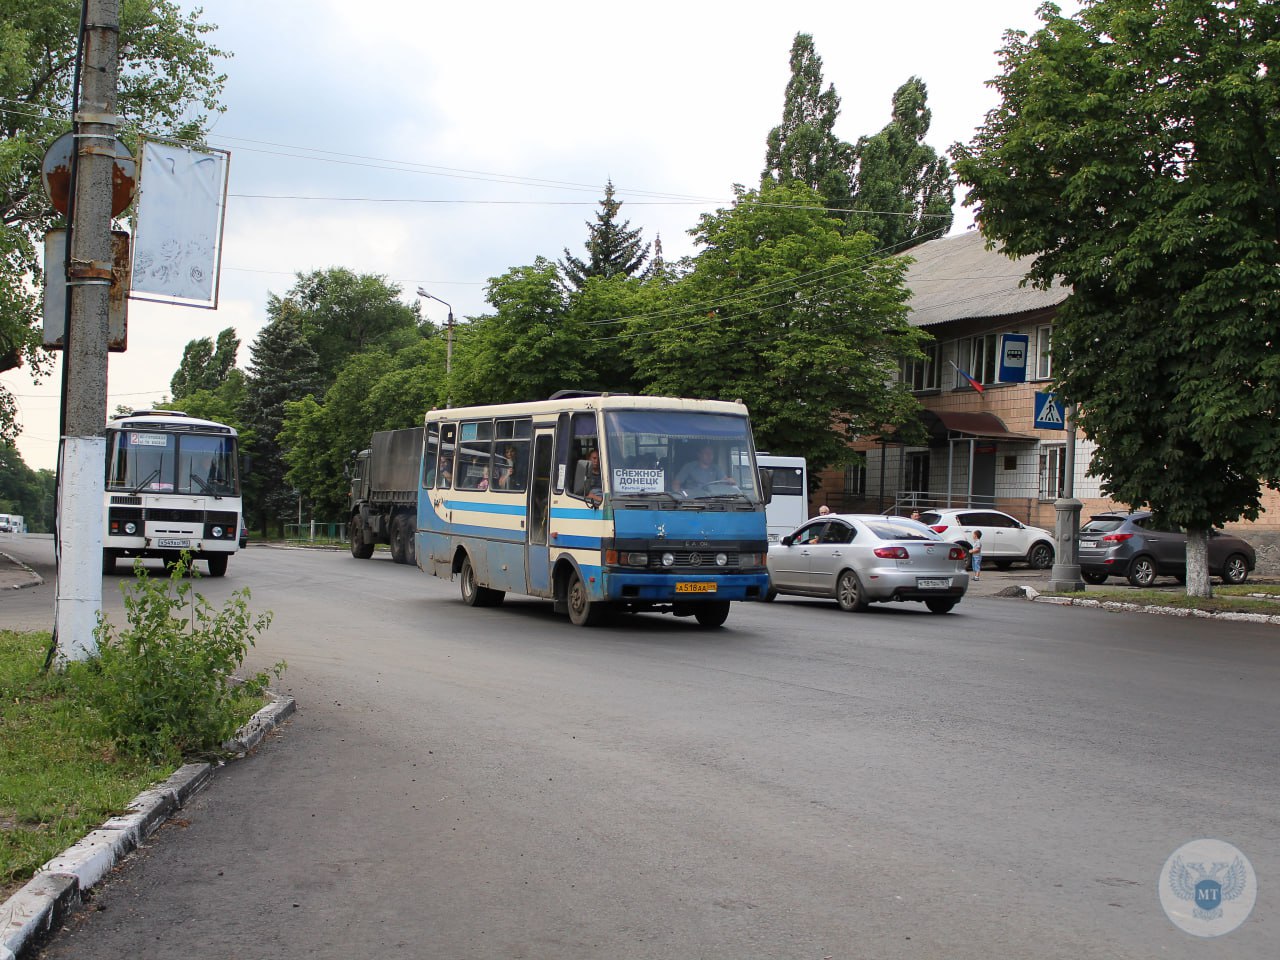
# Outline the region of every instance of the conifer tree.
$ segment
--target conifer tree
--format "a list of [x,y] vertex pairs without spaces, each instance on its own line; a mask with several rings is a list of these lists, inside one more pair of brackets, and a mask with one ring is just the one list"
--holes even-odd
[[588,255],[585,260],[572,255],[567,247],[564,251],[565,257],[559,264],[564,287],[571,292],[580,291],[589,277],[630,277],[643,274],[651,246],[642,242],[640,229],[631,229],[629,220],[618,224],[617,218],[622,202],[615,198],[614,187],[610,179],[606,185],[604,197],[601,201],[595,224],[588,223],[589,234],[585,245]]
[[242,421],[254,439],[250,451],[254,466],[245,478],[245,497],[252,505],[251,514],[258,519],[265,535],[267,523],[287,516],[293,503],[293,494],[284,481],[286,467],[278,439],[285,420],[285,404],[319,392],[318,357],[305,338],[299,313],[285,301],[275,301],[275,314],[252,343]]

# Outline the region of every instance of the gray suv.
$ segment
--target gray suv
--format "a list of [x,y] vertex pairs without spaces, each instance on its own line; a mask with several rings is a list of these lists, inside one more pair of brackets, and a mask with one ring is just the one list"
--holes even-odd
[[[1171,576],[1185,583],[1186,569],[1186,535],[1182,530],[1161,522],[1148,511],[1129,513],[1109,513],[1094,515],[1080,529],[1078,541],[1079,563],[1083,579],[1090,584],[1101,584],[1110,576],[1126,577],[1133,586],[1149,587],[1157,576]],[[1241,538],[1213,529],[1208,540],[1208,571],[1230,585],[1243,583],[1255,566],[1256,558],[1254,548]]]

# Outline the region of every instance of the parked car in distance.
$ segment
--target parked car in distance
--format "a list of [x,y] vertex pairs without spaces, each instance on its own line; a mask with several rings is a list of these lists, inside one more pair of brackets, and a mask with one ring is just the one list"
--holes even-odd
[[248,532],[247,527],[243,523],[240,528],[238,543],[238,548],[242,550],[246,548],[248,541]]
[[931,613],[944,614],[952,610],[966,592],[969,580],[964,568],[968,552],[959,545],[947,541],[922,524],[905,518],[858,514],[831,514],[814,518],[769,548],[767,562],[772,585],[767,600],[779,594],[834,598],[845,611],[862,611],[872,602],[923,601]]
[[982,563],[1006,571],[1014,562],[1025,562],[1034,569],[1048,569],[1053,565],[1055,553],[1055,537],[1050,531],[1024,524],[1008,514],[990,509],[935,509],[922,512],[921,521],[947,540],[960,543],[967,549],[971,546],[972,530],[982,530]]
[[[1149,511],[1094,514],[1079,530],[1078,551],[1082,578],[1089,584],[1101,584],[1111,576],[1126,577],[1133,586],[1149,587],[1157,576],[1172,576],[1184,583],[1186,576],[1186,535],[1184,531],[1162,522]],[[1229,584],[1242,584],[1256,565],[1255,549],[1242,538],[1217,530],[1211,530],[1208,542],[1208,572]]]

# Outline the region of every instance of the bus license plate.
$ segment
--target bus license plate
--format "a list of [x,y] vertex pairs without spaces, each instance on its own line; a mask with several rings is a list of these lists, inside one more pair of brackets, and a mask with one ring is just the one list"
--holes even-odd
[[190,539],[162,539],[157,539],[157,547],[162,548],[190,548],[191,544]]
[[951,578],[918,578],[916,586],[920,589],[947,589],[951,587],[952,583]]
[[678,593],[715,593],[717,589],[716,583],[712,582],[677,582],[674,590]]

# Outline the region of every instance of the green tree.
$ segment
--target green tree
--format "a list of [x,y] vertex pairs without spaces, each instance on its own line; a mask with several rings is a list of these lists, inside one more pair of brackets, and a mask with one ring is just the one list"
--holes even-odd
[[245,501],[265,536],[268,524],[282,521],[291,515],[296,503],[294,490],[284,482],[286,467],[279,439],[285,420],[286,404],[320,392],[316,353],[304,336],[299,315],[287,304],[283,304],[253,342],[241,421],[253,433],[253,444],[247,451],[252,460],[252,468],[244,479]]
[[420,425],[427,410],[443,403],[445,358],[443,345],[437,340],[419,342],[392,355],[378,349],[356,355],[345,365],[321,401],[311,396],[286,404],[285,422],[279,436],[289,468],[285,480],[311,503],[317,517],[334,521],[345,515],[348,486],[344,471],[353,453],[369,445],[372,432]]
[[[37,375],[48,372],[50,357],[40,346],[39,252],[43,236],[57,218],[43,190],[39,167],[47,146],[69,129],[77,36],[82,4],[73,0],[6,0],[0,19],[0,371],[26,361]],[[187,13],[170,0],[123,0],[120,6],[119,62],[120,76],[117,111],[122,121],[122,137],[131,144],[138,130],[197,139],[207,124],[208,113],[223,110],[217,101],[226,78],[214,66],[225,54],[206,39],[215,26],[201,21],[201,10]],[[17,434],[16,410],[0,386],[0,439],[11,439]]]
[[418,310],[399,301],[401,289],[381,276],[355,273],[343,267],[298,274],[294,286],[283,298],[272,294],[269,300],[268,314],[273,317],[287,308],[295,313],[300,323],[303,334],[317,356],[317,373],[323,386],[332,383],[338,371],[352,356],[377,346],[392,350],[406,346],[433,330],[429,325],[420,325]]
[[495,311],[459,327],[455,341],[451,398],[454,403],[492,403],[541,399],[560,388],[582,386],[588,379],[589,370],[582,347],[587,333],[581,321],[573,317],[554,262],[539,256],[532,265],[514,268],[488,282],[486,298]]
[[969,145],[952,148],[955,165],[984,234],[1014,255],[1034,257],[1029,279],[1044,286],[1059,277],[1073,287],[1054,328],[1054,374],[1061,397],[1079,405],[1081,428],[1099,445],[1091,467],[1108,494],[1123,502],[1148,505],[1188,530],[1188,594],[1210,595],[1206,563],[1207,530],[1218,524],[1259,515],[1261,486],[1280,482],[1280,355],[1275,342],[1280,323],[1280,274],[1276,253],[1280,223],[1280,6],[1260,0],[1087,0],[1079,14],[1067,19],[1050,3],[1039,9],[1043,27],[1031,36],[1011,31],[1001,51],[1003,73],[992,82],[1003,98]]
[[823,90],[822,60],[816,53],[812,36],[799,32],[794,39],[790,55],[791,75],[786,88],[782,122],[771,130],[767,137],[765,169],[762,174],[762,184],[788,184],[798,182],[818,192],[828,208],[847,210],[850,206],[851,191],[850,172],[853,165],[853,147],[834,135],[834,125],[839,115],[840,99],[832,84]]
[[615,199],[614,187],[610,179],[606,185],[604,197],[601,201],[595,224],[588,223],[589,234],[585,245],[588,255],[586,260],[574,257],[566,247],[560,266],[566,290],[581,291],[589,278],[629,277],[642,275],[651,249],[650,245],[642,244],[641,229],[630,229],[630,220],[619,224],[617,218],[622,202]]
[[803,454],[818,464],[843,464],[855,459],[848,440],[912,420],[919,406],[897,376],[901,360],[920,356],[921,333],[906,323],[904,260],[877,258],[869,234],[844,234],[840,221],[826,213],[821,195],[797,183],[739,192],[735,206],[704,215],[694,235],[702,248],[689,275],[663,292],[665,306],[633,321],[628,330],[614,335],[617,346],[627,348],[649,394],[744,400],[751,411],[758,445],[779,454]]
[[931,112],[927,106],[927,87],[919,77],[911,77],[893,95],[892,120],[877,134],[859,139],[854,150],[856,158],[852,205],[856,212],[850,217],[849,228],[866,230],[878,239],[882,248],[897,253],[916,243],[946,235],[953,221],[954,190],[947,160],[924,142],[931,123]]
[[197,391],[213,391],[226,380],[234,366],[240,342],[233,328],[229,327],[218,333],[216,345],[212,338],[201,338],[189,341],[185,348],[181,363],[171,380],[171,390],[174,401],[179,400]]
[[55,476],[52,470],[35,471],[26,465],[16,447],[6,443],[0,445],[0,512],[24,516],[29,533],[52,533],[54,512]]

